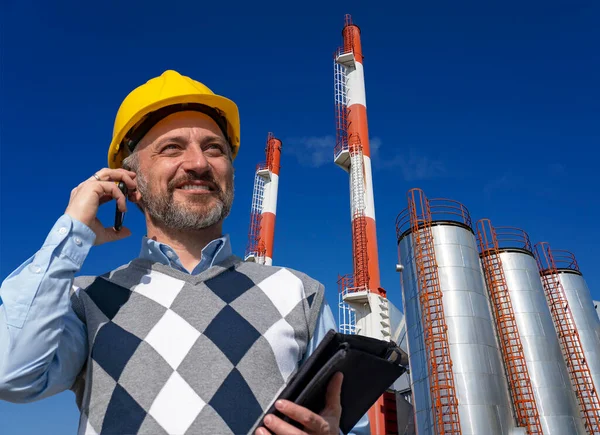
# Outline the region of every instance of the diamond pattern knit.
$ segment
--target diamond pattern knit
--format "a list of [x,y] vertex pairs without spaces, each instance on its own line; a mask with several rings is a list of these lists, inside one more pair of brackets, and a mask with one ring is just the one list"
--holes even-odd
[[277,395],[304,355],[308,341],[312,336],[323,300],[323,286],[305,275],[289,269],[246,263],[234,256],[198,275],[188,275],[163,265],[139,259],[102,277],[78,277],[71,298],[74,310],[88,327],[89,358],[74,388],[82,414],[79,434],[120,433],[182,434],[187,433],[240,434],[247,433]]

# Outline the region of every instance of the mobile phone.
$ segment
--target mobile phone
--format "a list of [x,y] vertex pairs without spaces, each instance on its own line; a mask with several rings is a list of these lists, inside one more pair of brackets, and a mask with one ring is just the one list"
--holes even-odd
[[[118,207],[118,203],[116,205],[114,228],[116,231],[120,231],[122,228],[125,216],[125,212],[121,212]],[[118,183],[118,187],[120,190],[124,195],[126,200],[127,200],[128,194],[128,190],[126,184],[122,181]]]

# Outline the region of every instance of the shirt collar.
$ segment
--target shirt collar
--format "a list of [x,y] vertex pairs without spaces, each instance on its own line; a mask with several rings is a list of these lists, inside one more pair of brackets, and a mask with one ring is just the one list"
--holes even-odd
[[211,241],[203,248],[200,263],[190,272],[184,267],[175,251],[168,245],[143,236],[141,249],[139,257],[145,259],[172,267],[183,272],[195,275],[200,273],[216,264],[220,263],[228,257],[232,255],[231,245],[229,235],[224,236]]

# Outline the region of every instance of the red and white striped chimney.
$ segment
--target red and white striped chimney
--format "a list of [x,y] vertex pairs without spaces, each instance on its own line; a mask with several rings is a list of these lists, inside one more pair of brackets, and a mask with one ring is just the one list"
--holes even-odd
[[269,177],[265,177],[263,205],[262,212],[260,236],[261,241],[263,241],[265,249],[265,265],[273,265],[273,251],[275,223],[277,205],[280,162],[282,142],[278,139],[269,134],[267,141],[266,153],[267,159],[266,164]]
[[248,242],[245,257],[245,261],[253,261],[261,264],[272,265],[273,261],[274,234],[277,202],[281,152],[282,142],[269,132],[266,147],[266,161],[257,165],[252,201]]

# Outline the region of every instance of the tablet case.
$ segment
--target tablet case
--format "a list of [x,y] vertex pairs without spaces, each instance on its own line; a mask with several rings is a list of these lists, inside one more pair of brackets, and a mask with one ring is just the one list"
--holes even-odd
[[274,414],[290,424],[300,428],[300,424],[292,420],[275,409],[274,404],[277,399],[285,399],[307,408],[318,414],[324,409],[327,386],[333,375],[338,371],[344,374],[341,397],[342,413],[340,421],[340,429],[346,435],[376,401],[406,370],[408,363],[408,355],[393,342],[355,335],[343,334],[330,330],[304,364],[291,376],[280,394],[257,422],[250,433],[253,434],[259,427],[263,427],[263,420],[266,414]]

